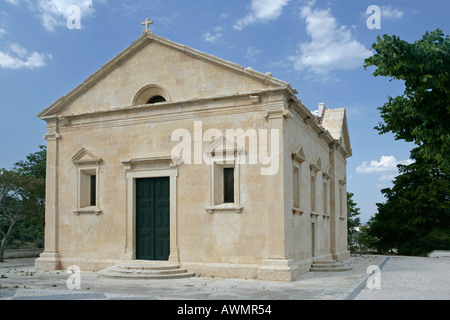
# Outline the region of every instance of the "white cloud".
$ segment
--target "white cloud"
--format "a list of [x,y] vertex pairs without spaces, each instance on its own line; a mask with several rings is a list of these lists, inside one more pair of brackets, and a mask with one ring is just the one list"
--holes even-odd
[[219,33],[213,34],[212,34],[208,32],[203,35],[203,36],[205,40],[205,41],[210,42],[215,42],[223,35]]
[[[356,168],[356,173],[368,173],[391,172],[398,172],[397,165],[401,164],[406,165],[413,163],[413,161],[409,159],[407,160],[399,161],[398,162],[394,156],[382,156],[379,161],[372,160],[370,163],[366,161]],[[392,175],[383,175],[379,180],[389,180]]]
[[290,0],[252,0],[251,5],[251,12],[243,18],[237,21],[233,27],[234,29],[241,30],[251,24],[258,22],[265,22],[277,19],[281,15],[283,8],[287,5]]
[[[44,28],[49,31],[54,31],[59,26],[66,26],[67,19],[74,13],[66,10],[71,6],[79,6],[82,18],[93,15],[95,11],[93,4],[93,0],[32,0],[5,0],[11,4],[18,5],[24,3],[33,11],[38,12],[39,17],[42,21]],[[108,0],[95,0],[95,2],[104,3]]]
[[203,38],[208,42],[215,42],[224,35],[222,33],[224,29],[221,27],[217,27],[215,28],[214,29],[214,33],[212,33],[208,32],[203,34]]
[[36,52],[31,53],[26,49],[16,43],[11,44],[6,52],[0,51],[0,67],[7,69],[16,69],[27,68],[32,69],[42,67],[46,65],[47,61],[52,59],[52,55],[48,54],[43,54]]
[[289,57],[290,60],[294,62],[294,68],[297,70],[306,70],[322,76],[326,75],[333,70],[351,70],[363,65],[364,59],[372,55],[371,51],[355,39],[350,29],[343,25],[339,25],[338,21],[332,14],[330,9],[313,9],[314,1],[312,1],[301,8],[300,17],[306,21],[306,30],[312,41],[300,44],[300,51],[298,55]]
[[37,5],[37,9],[40,14],[44,28],[49,31],[53,31],[59,26],[66,26],[67,20],[72,13],[67,11],[68,8],[73,5],[80,7],[81,18],[92,15],[95,11],[93,5],[93,0],[38,0]]
[[404,14],[403,12],[397,9],[392,9],[392,7],[390,6],[382,6],[381,9],[381,17],[384,18],[392,20],[397,20],[402,18]]
[[7,34],[6,30],[2,28],[0,28],[0,37],[1,37],[6,34]]
[[247,48],[245,57],[248,58],[252,58],[261,53],[262,53],[262,51],[253,47],[254,46],[251,46]]
[[[381,6],[380,9],[381,19],[394,20],[399,20],[403,18],[404,14],[404,12],[398,9],[392,8],[390,4],[389,6]],[[362,16],[364,19],[370,16],[372,13],[364,11],[363,13],[362,11]]]
[[380,176],[379,181],[393,181],[397,175],[398,174],[384,174]]

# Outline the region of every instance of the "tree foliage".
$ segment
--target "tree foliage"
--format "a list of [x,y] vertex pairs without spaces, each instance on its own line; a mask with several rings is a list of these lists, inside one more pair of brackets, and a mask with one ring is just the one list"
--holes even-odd
[[14,172],[2,169],[0,172],[0,244],[0,262],[3,261],[3,250],[14,228],[23,216],[25,212],[19,193],[19,185],[20,177]]
[[14,238],[18,238],[28,241],[34,242],[42,245],[43,241],[44,226],[45,196],[46,148],[41,146],[40,151],[28,155],[27,160],[17,162],[12,170],[0,169],[0,248],[4,249],[8,242]]
[[374,77],[382,76],[404,81],[405,85],[405,90],[403,95],[395,97],[388,97],[388,101],[384,106],[379,108],[384,123],[380,123],[376,128],[380,134],[392,132],[397,140],[399,139],[414,143],[419,147],[422,158],[435,160],[439,166],[449,167],[450,163],[450,100],[449,96],[450,86],[450,36],[444,36],[442,30],[438,29],[435,31],[426,33],[421,40],[409,43],[396,36],[383,35],[383,38],[379,37],[372,47],[377,53],[365,60],[365,68],[376,66]]
[[43,217],[45,209],[45,193],[46,171],[46,146],[39,146],[39,151],[26,156],[27,159],[16,162],[13,171],[17,173],[21,178],[20,184],[21,190],[20,194],[25,202],[24,204],[31,213]]
[[446,168],[439,168],[434,160],[424,159],[418,149],[414,149],[411,157],[416,161],[409,165],[399,165],[400,175],[394,179],[394,187],[381,190],[386,198],[386,203],[377,204],[378,212],[369,222],[369,234],[376,238],[375,246],[380,253],[395,252],[402,255],[424,255],[433,250],[450,250],[450,169]]
[[349,192],[347,192],[347,231],[348,243],[350,250],[352,250],[354,241],[354,236],[357,232],[357,227],[359,227],[361,223],[359,216],[360,214],[360,210],[357,206],[353,199],[354,194]]
[[415,143],[417,147],[411,151],[411,158],[416,161],[409,165],[398,165],[400,175],[394,179],[394,187],[381,190],[386,199],[385,203],[377,204],[378,212],[369,222],[369,234],[376,249],[381,253],[394,252],[405,255],[424,255],[433,250],[440,249],[450,250],[450,121],[450,38],[438,29],[432,32],[426,32],[422,39],[411,43],[402,40],[398,37],[386,35],[379,37],[372,47],[377,53],[366,60],[365,68],[375,66],[374,76],[384,76],[394,80],[404,81],[405,90],[402,96],[388,97],[388,102],[379,108],[384,123],[380,123],[375,129],[381,134],[392,132],[396,138]]

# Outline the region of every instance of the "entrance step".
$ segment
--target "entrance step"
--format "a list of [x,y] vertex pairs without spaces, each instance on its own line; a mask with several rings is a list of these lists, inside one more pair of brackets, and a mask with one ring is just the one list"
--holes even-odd
[[97,273],[99,277],[114,279],[146,279],[150,280],[155,279],[174,279],[187,278],[195,275],[192,273],[188,273],[186,269],[182,269],[177,265],[168,263],[166,264],[147,262],[149,263],[122,263],[112,266],[100,271]]
[[352,270],[352,268],[344,265],[342,262],[336,262],[335,260],[327,259],[316,259],[318,260],[313,260],[312,266],[311,267],[310,272],[340,272]]

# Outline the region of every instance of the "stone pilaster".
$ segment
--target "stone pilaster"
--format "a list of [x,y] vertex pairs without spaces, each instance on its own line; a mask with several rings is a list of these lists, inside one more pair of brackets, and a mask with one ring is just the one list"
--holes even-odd
[[61,137],[58,132],[58,120],[57,117],[47,120],[47,133],[44,137],[47,141],[47,153],[46,184],[46,197],[45,220],[45,250],[36,261],[35,264],[36,268],[42,270],[58,270],[60,267],[60,258],[58,250],[58,142]]
[[[286,204],[285,179],[285,154],[283,136],[285,120],[288,113],[288,106],[283,96],[277,101],[267,102],[267,117],[269,134],[275,130],[279,131],[279,155],[279,171],[269,176],[270,193],[268,196],[269,202],[266,219],[267,227],[267,236],[268,256],[262,263],[258,270],[258,279],[262,280],[281,281],[290,281],[294,280],[296,267],[291,259],[287,255],[287,235],[285,231],[287,222]],[[272,151],[271,157],[275,156]],[[271,149],[273,152],[273,145]]]

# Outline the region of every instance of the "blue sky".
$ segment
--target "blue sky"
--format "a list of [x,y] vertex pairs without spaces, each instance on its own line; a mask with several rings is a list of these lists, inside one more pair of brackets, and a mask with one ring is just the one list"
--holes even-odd
[[[143,29],[140,23],[148,17],[155,22],[151,27],[154,33],[176,42],[262,72],[271,72],[275,77],[288,82],[299,91],[298,96],[309,109],[314,110],[321,101],[331,108],[347,108],[353,155],[348,161],[348,190],[355,194],[354,198],[362,212],[361,217],[364,223],[376,212],[376,203],[385,201],[379,190],[392,185],[391,180],[397,174],[396,163],[407,163],[412,145],[401,141],[394,141],[392,134],[380,135],[373,129],[381,119],[377,108],[385,104],[388,95],[395,96],[403,92],[403,83],[372,76],[373,68],[366,70],[362,67],[364,59],[371,54],[371,46],[379,35],[394,34],[410,42],[420,39],[425,32],[440,28],[449,35],[450,3],[446,0],[423,1],[419,0],[370,0],[309,1],[291,0],[163,0],[0,0],[0,149],[0,168],[11,168],[15,162],[38,150],[38,145],[44,144],[45,123],[36,117],[37,113],[68,92],[139,37]],[[365,12],[371,4],[381,8],[381,29],[369,29],[366,23],[370,15]],[[72,5],[79,6],[81,15],[81,29],[68,29],[67,21],[72,12],[66,10]]]

